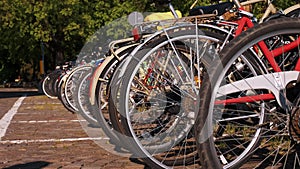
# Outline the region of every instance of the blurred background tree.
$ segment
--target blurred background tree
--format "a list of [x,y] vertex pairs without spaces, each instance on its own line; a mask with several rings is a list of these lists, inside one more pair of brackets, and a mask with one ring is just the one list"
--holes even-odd
[[[0,0],[0,85],[4,80],[11,81],[19,76],[28,81],[36,80],[39,74],[39,60],[40,62],[43,48],[45,59],[45,70],[53,70],[55,66],[71,60],[75,60],[86,41],[95,31],[102,27],[107,23],[123,16],[126,16],[133,11],[147,12],[156,11],[168,11],[168,8],[156,5],[155,0],[133,0],[129,1],[121,0],[106,0],[100,1],[78,0],[50,0],[46,1],[32,0]],[[184,14],[182,15],[187,15],[190,7],[195,2],[191,0],[184,1],[180,0],[173,0],[172,4]],[[280,8],[285,8],[295,3],[294,1],[277,0],[276,5]],[[212,2],[208,0],[200,0],[197,5],[208,5]],[[255,7],[256,13],[264,9],[263,4]]]

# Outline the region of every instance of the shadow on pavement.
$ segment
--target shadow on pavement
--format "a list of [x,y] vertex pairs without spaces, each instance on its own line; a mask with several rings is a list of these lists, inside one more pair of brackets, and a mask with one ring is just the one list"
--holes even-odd
[[51,164],[50,162],[40,161],[34,161],[36,162],[31,162],[27,163],[14,165],[9,167],[3,168],[6,169],[37,169],[46,167],[50,164]]
[[22,88],[18,90],[19,89],[12,89],[7,88],[3,89],[0,89],[0,98],[7,98],[20,97],[25,95],[28,96],[32,96],[43,95],[43,93],[36,91],[38,90],[32,89],[22,89]]
[[140,164],[145,166],[144,169],[151,169],[151,167],[150,167],[143,161],[139,159],[135,158],[129,158],[130,161],[136,163],[136,164]]

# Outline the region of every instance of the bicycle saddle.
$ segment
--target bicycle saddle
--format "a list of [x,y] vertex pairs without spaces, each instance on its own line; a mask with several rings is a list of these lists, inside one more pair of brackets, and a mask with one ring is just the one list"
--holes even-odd
[[215,15],[220,16],[222,15],[228,11],[233,8],[234,4],[231,2],[225,2],[214,5],[204,6],[202,6],[196,7],[190,10],[189,15],[189,16],[193,16],[207,14],[217,14]]

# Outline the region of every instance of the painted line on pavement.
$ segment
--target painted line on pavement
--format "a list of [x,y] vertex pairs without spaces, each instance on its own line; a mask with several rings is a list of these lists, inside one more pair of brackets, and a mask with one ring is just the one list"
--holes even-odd
[[49,102],[51,103],[47,102],[36,102],[32,103],[28,102],[29,103],[23,103],[26,105],[47,105],[45,104],[49,105],[47,104],[61,105],[61,102]]
[[16,101],[12,107],[2,118],[1,120],[0,118],[0,141],[4,135],[5,137],[6,132],[8,127],[11,122],[12,119],[17,112],[23,101],[26,97],[27,96],[23,96],[21,97]]
[[47,139],[31,140],[6,140],[0,141],[1,144],[21,144],[26,143],[24,144],[29,143],[39,143],[56,142],[67,142],[84,141],[88,141],[93,140],[91,141],[103,140],[107,140],[110,138],[106,137],[98,137],[90,138],[92,137],[88,137],[84,138],[73,138],[57,139]]
[[43,123],[50,123],[65,122],[84,122],[87,120],[23,120],[19,121],[11,121],[11,123],[17,123],[28,124]]

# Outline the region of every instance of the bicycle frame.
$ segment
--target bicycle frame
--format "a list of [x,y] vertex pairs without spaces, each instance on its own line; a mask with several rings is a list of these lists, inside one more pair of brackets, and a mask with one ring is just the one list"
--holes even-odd
[[251,5],[256,3],[263,2],[267,3],[268,5],[262,17],[259,22],[260,23],[261,23],[269,16],[271,15],[269,14],[274,14],[278,11],[277,10],[274,5],[275,4],[272,4],[271,0],[249,0],[244,2],[243,3],[242,1],[241,6]]
[[[93,75],[92,79],[90,83],[90,91],[89,95],[91,104],[94,105],[95,103],[95,92],[93,91],[96,91],[97,82],[102,80],[104,79],[100,79],[96,78],[99,77],[106,67],[110,62],[117,59],[119,61],[123,60],[124,57],[118,55],[122,52],[130,48],[134,48],[134,49],[130,55],[132,56],[133,55],[141,49],[145,44],[164,33],[169,31],[173,31],[175,29],[181,27],[175,24],[182,24],[182,22],[186,22],[186,20],[196,19],[198,18],[202,20],[205,20],[210,18],[214,18],[215,15],[202,15],[204,16],[189,17],[166,20],[163,21],[167,21],[172,24],[170,25],[174,25],[173,27],[167,28],[158,31],[153,34],[147,35],[143,37],[143,43],[136,42],[120,48],[116,50],[114,46],[120,43],[128,42],[133,42],[135,38],[130,38],[118,40],[111,42],[110,46],[111,52],[112,54],[106,58],[105,58],[104,62],[100,65],[98,67],[93,73]],[[216,26],[205,24],[203,24],[199,23],[200,27],[210,28],[212,29],[216,29],[219,31],[227,34],[229,32]],[[154,23],[154,24],[159,26],[161,25],[159,21],[151,21],[153,22],[142,23],[145,25]]]
[[[109,56],[105,58],[105,60],[97,67],[93,73],[90,84],[89,91],[89,96],[90,102],[93,106],[95,103],[95,93],[98,81],[104,81],[104,79],[98,79],[98,78],[110,62],[116,60],[120,61],[124,58],[121,56],[119,56],[119,52],[120,54],[121,52],[134,47],[138,45],[137,43],[133,43],[135,44],[128,45],[120,48],[115,51],[112,51],[112,55]],[[111,44],[110,49],[113,49],[116,44],[124,42],[128,42],[133,41],[133,38],[127,38],[129,39],[124,39],[117,41],[115,41]]]
[[[268,6],[263,16],[260,21],[261,22],[272,13],[272,14],[276,12],[277,11],[275,7],[270,0],[249,0],[241,3],[237,0],[234,0],[234,2],[239,8],[240,6],[240,10],[243,10],[243,6],[260,2],[264,2],[268,3]],[[245,28],[249,28],[254,26],[253,22],[248,18],[250,17],[243,17],[237,21],[238,26],[236,30],[235,35],[236,36],[240,34],[244,31]],[[105,60],[95,71],[93,77],[99,77],[101,73],[107,64],[115,57],[120,61],[120,59],[113,51],[112,53],[114,54],[105,59]],[[95,93],[94,93],[98,79],[96,78],[92,78],[92,81],[90,87],[90,101],[93,105],[95,102]],[[299,3],[285,10],[285,14],[300,7]],[[274,58],[268,57],[269,61],[271,61],[272,65],[278,70],[278,65],[276,66],[272,60],[274,60]],[[210,24],[202,24],[202,27],[212,27],[210,26],[204,26]],[[228,32],[227,31],[228,35],[229,37],[231,35],[229,31]],[[216,29],[216,26],[213,26],[214,29]],[[222,30],[225,34],[226,32],[226,31]],[[121,51],[125,49],[121,49],[120,51]],[[128,47],[129,49],[131,46]],[[151,38],[152,37],[148,38],[151,39]],[[124,48],[128,48],[126,47],[124,47]],[[137,44],[133,45],[134,46]],[[144,44],[140,45],[141,46]],[[268,50],[263,50],[266,51]],[[300,68],[296,68],[299,69],[300,69]]]
[[[263,42],[259,42],[258,45],[261,49],[263,53],[264,54],[271,65],[275,72],[281,72],[281,71],[278,65],[275,60],[275,58],[285,52],[287,52],[293,49],[299,45],[300,39],[298,38],[297,40],[291,43],[284,46],[282,50],[282,48],[278,49],[275,49],[271,51],[268,50],[267,45]],[[235,35],[236,36],[240,35],[244,30],[246,28],[250,28],[254,26],[254,24],[248,16],[242,16],[237,22],[238,25],[236,30]],[[296,70],[299,71],[300,69],[300,59],[299,59],[296,66]],[[243,7],[240,7],[239,10],[242,11],[244,10]]]
[[[248,0],[244,2],[241,2],[240,5],[243,6],[250,5],[260,2],[264,2],[268,4],[268,5],[262,17],[259,21],[259,23],[262,23],[266,18],[272,14],[274,14],[278,11],[275,6],[272,2],[272,0]],[[300,4],[295,4],[297,5],[294,5],[283,10],[282,12],[283,14],[287,14],[294,10],[298,9],[300,8]]]
[[[275,57],[279,56],[284,53],[292,50],[298,47],[300,43],[300,36],[299,38],[292,42],[283,46],[277,48],[270,51],[264,41],[257,42],[257,46],[259,46],[262,52],[274,70],[274,72],[281,73],[277,76],[280,76],[282,79],[285,74],[284,74],[275,60]],[[273,88],[273,90],[269,89],[274,93],[272,94],[263,94],[259,95],[247,96],[242,97],[233,99],[221,100],[215,102],[215,104],[233,104],[240,103],[255,102],[261,100],[271,100],[276,98],[276,99],[281,106],[283,106],[281,102],[279,100],[279,93],[277,88]],[[235,34],[236,36],[240,34],[244,29],[248,27],[249,28],[253,27],[254,25],[251,20],[247,17],[242,17],[241,19],[237,21],[238,25],[238,27]],[[297,79],[300,73],[300,57],[296,63],[295,70],[290,73],[285,79],[286,84],[281,85],[285,87],[287,83]],[[226,85],[221,87],[223,88],[222,89],[226,90],[226,92],[221,94],[227,94],[232,93],[237,90],[235,89],[230,89],[230,87]],[[264,83],[262,79],[267,77],[265,75],[263,78],[257,77],[255,77],[259,79],[258,80],[249,79],[249,81],[243,83],[257,83],[257,81]],[[267,84],[263,85],[254,85],[258,88],[263,88],[263,87],[268,89],[273,87],[269,86]],[[243,89],[247,90],[247,87],[235,87],[239,85],[241,85],[237,82],[234,84],[235,88]],[[275,77],[269,77],[271,78],[269,79],[273,78]]]
[[[263,53],[266,57],[268,61],[271,65],[275,72],[281,72],[281,71],[278,65],[275,60],[275,57],[280,55],[285,52],[287,52],[295,48],[300,43],[300,39],[296,39],[298,40],[294,42],[287,45],[282,49],[283,48],[280,48],[270,51],[269,50],[264,42],[259,42],[258,45],[261,49]],[[234,35],[237,36],[241,34],[246,29],[250,28],[254,26],[254,24],[250,18],[251,18],[251,13],[245,12],[242,6],[239,9],[241,14],[244,15],[235,22],[226,22],[226,21],[220,22],[226,25],[232,25],[236,27]],[[266,95],[254,96],[250,98],[246,97],[234,100],[226,101],[227,105],[228,103],[249,102],[249,100],[256,101],[259,99],[264,99],[268,100],[276,98],[273,96],[275,95],[267,94]],[[296,71],[300,69],[300,61],[299,60],[296,67]],[[145,81],[149,75],[145,75],[144,83]],[[226,103],[221,101],[217,104],[223,103],[222,104]],[[151,74],[151,70],[147,73]],[[258,0],[254,1],[257,2],[257,1]]]
[[[286,52],[288,52],[294,49],[299,46],[300,42],[300,37],[293,42],[288,44],[282,47],[279,47],[270,51],[265,43],[265,42],[262,41],[257,44],[275,72],[281,72],[282,79],[285,74],[283,73],[275,59],[278,56]],[[271,100],[276,98],[277,102],[278,100],[279,105],[284,106],[279,100],[279,92],[277,92],[275,96],[275,94],[266,94],[242,97],[241,98],[224,100],[218,101],[214,103],[217,104],[229,104],[240,103],[255,102],[261,100]],[[235,32],[235,36],[237,36],[241,34],[245,29],[253,27],[254,25],[249,16],[248,17],[247,15],[242,17],[235,22],[237,25]],[[296,64],[294,72],[290,73],[289,76],[289,80],[286,82],[290,82],[297,79],[300,71],[300,58],[299,58]],[[298,4],[291,7],[284,11],[287,13],[294,10],[299,8],[300,6],[299,4]],[[269,6],[267,10],[266,9],[265,17],[270,14],[274,7],[271,3]],[[234,23],[226,22],[221,22],[224,24],[236,26]],[[243,10],[242,4],[239,9],[243,13],[244,8]],[[276,88],[271,91],[274,93],[276,92],[277,88]],[[260,0],[255,0],[251,2],[257,2]],[[246,13],[243,14],[247,14],[247,11]],[[285,83],[284,86],[286,85]]]

